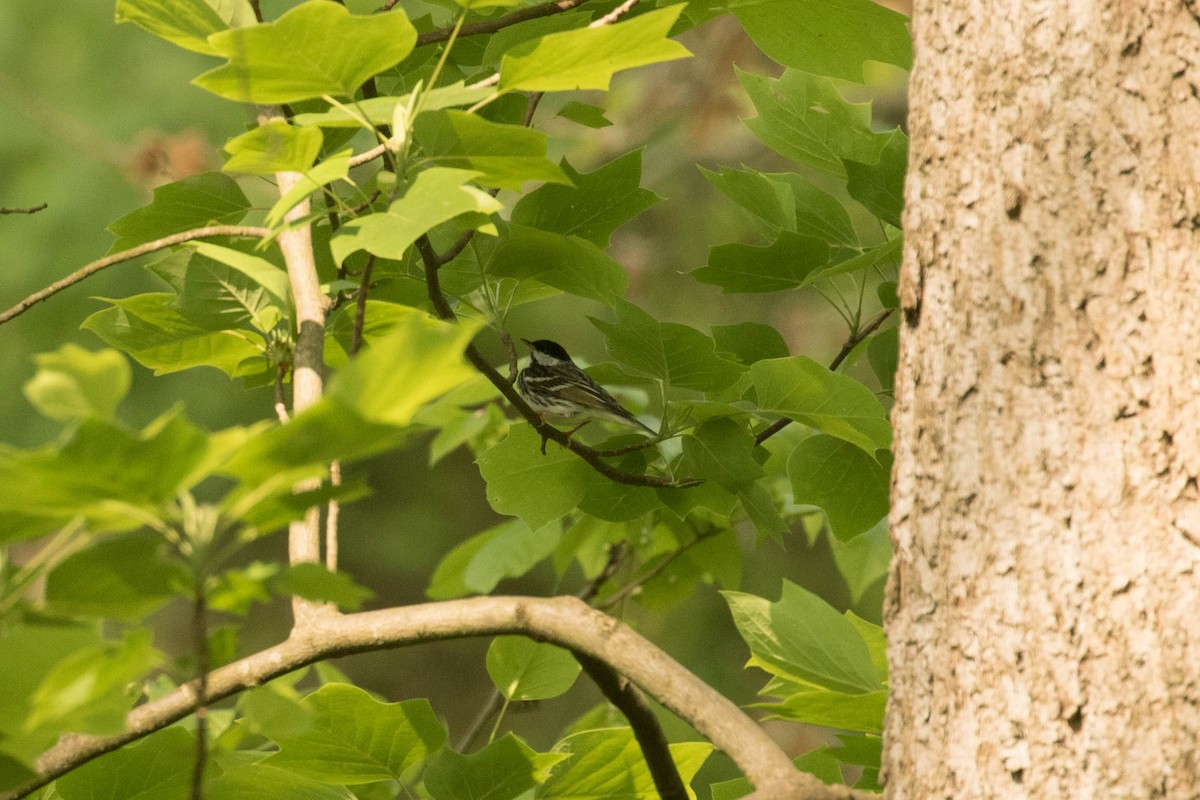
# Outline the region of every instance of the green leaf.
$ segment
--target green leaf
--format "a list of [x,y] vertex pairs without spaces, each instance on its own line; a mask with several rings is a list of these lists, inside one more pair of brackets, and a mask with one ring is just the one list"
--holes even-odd
[[845,615],[858,632],[866,644],[871,655],[872,663],[884,682],[888,679],[887,645],[886,640],[882,627],[859,617],[850,611],[846,611]]
[[341,180],[348,180],[348,174],[352,152],[349,148],[328,157],[301,175],[300,179],[276,201],[266,215],[266,223],[274,229],[284,224],[287,213],[313,193],[328,184]]
[[513,224],[497,247],[487,268],[487,274],[534,280],[569,293],[610,304],[616,302],[625,292],[628,280],[623,268],[594,244],[578,237],[549,232]]
[[577,456],[556,444],[548,445],[545,457],[540,452],[541,438],[530,426],[519,425],[512,428],[505,439],[477,457],[480,472],[487,484],[488,503],[499,513],[520,517],[532,530],[538,530],[577,507],[584,494],[590,467]]
[[331,572],[322,564],[311,562],[292,565],[277,577],[276,582],[279,589],[284,593],[298,596],[311,601],[334,604],[343,609],[356,611],[361,607],[362,603],[376,595],[373,591],[360,585],[344,572]]
[[869,342],[867,355],[872,369],[880,383],[883,392],[893,392],[894,380],[898,363],[898,344],[899,328],[891,327],[873,336]]
[[849,442],[826,435],[818,435],[803,439],[788,458],[787,469],[796,503],[819,506],[825,511],[832,534],[842,541],[851,539],[871,528],[888,513],[889,501],[891,457],[886,451],[878,460]]
[[[827,746],[820,746],[793,760],[793,764],[801,771],[814,775],[828,785],[837,785],[843,783],[839,760],[832,755],[833,749]],[[744,777],[712,784],[712,800],[737,800],[753,792],[753,786]]]
[[[538,793],[539,800],[658,800],[659,796],[649,770],[631,730],[626,727],[583,731],[567,737],[554,746],[555,752],[570,754],[570,759],[556,770]],[[684,784],[689,784],[712,750],[712,746],[702,742],[686,742],[669,745],[670,752]]]
[[120,218],[108,226],[109,231],[119,237],[109,250],[109,254],[121,251],[177,233],[212,224],[222,225],[235,224],[242,220],[250,208],[250,202],[235,181],[227,175],[215,171],[190,176],[180,181],[156,187],[151,203]]
[[753,595],[737,592],[724,592],[739,631],[752,653],[751,664],[790,681],[805,681],[831,691],[854,695],[865,695],[883,689],[881,677],[873,665],[869,649],[852,623],[815,595],[785,579],[781,599],[774,603]]
[[362,689],[347,684],[328,684],[307,697],[307,702],[315,713],[312,729],[302,735],[281,740],[279,752],[263,763],[323,782],[356,785],[383,780],[400,780],[407,769],[423,762],[445,744],[446,733],[427,700],[420,699],[388,704],[377,701]]
[[500,91],[564,91],[578,89],[608,89],[612,74],[621,70],[685,57],[691,54],[683,46],[667,38],[684,5],[680,4],[649,12],[618,24],[552,33],[531,42],[524,42],[510,49],[502,58],[499,87]]
[[53,613],[69,616],[85,616],[106,617],[135,621],[149,614],[177,595],[179,587],[186,586],[187,576],[180,567],[162,562],[158,557],[159,543],[141,536],[128,536],[103,541],[69,557],[48,574],[46,585],[46,603]]
[[[256,298],[251,304],[256,310],[254,316],[260,324],[267,325],[261,314],[263,300],[269,302],[278,312],[280,318],[289,318],[291,310],[291,288],[286,272],[265,259],[241,251],[204,242],[194,242],[187,247],[204,257],[223,264],[250,281],[251,285],[266,290],[265,298]],[[247,292],[245,284],[237,279],[236,275],[223,274],[220,281],[228,293],[238,295]],[[186,282],[177,289],[185,299],[179,306],[186,314],[189,305],[187,296],[189,287]]]
[[736,170],[723,168],[719,174],[701,170],[705,177],[722,192],[760,219],[776,236],[781,229],[821,239],[831,246],[858,249],[860,242],[847,210],[840,200],[815,186],[801,175],[794,173],[765,174],[750,169]]
[[[293,673],[241,693],[237,700],[237,708],[241,715],[239,722],[251,732],[276,741],[303,735],[311,731],[316,715],[294,689],[297,674]],[[306,671],[301,671],[298,677],[303,677]]]
[[246,568],[226,570],[211,583],[208,592],[208,605],[212,610],[241,615],[247,614],[253,603],[268,604],[272,599],[272,595],[266,583],[280,571],[280,564],[257,562],[250,563]]
[[415,120],[413,131],[414,138],[429,159],[440,166],[472,170],[478,173],[474,180],[485,185],[515,190],[519,190],[525,181],[534,180],[569,184],[570,180],[561,169],[546,158],[546,134],[524,126],[494,123],[476,115],[457,110],[440,110],[421,113]]
[[318,127],[297,127],[282,120],[272,120],[228,141],[223,149],[231,155],[223,167],[222,171],[259,175],[268,175],[282,171],[305,172],[312,166],[320,152],[324,137]]
[[707,266],[698,268],[690,274],[701,282],[719,286],[727,293],[761,293],[797,288],[808,284],[812,273],[828,263],[830,254],[828,245],[822,240],[783,230],[775,242],[764,248],[738,244],[724,244],[711,249]]
[[829,79],[794,70],[786,70],[780,78],[774,79],[738,71],[738,76],[758,112],[758,116],[746,121],[747,126],[769,147],[784,156],[818,170],[840,177],[845,177],[843,158],[873,164],[890,136],[871,131],[870,104],[851,104],[845,101]]
[[750,367],[750,375],[758,395],[759,412],[769,415],[782,415],[858,446],[873,456],[877,450],[888,448],[891,440],[891,430],[885,411],[873,393],[865,386],[852,378],[837,374],[803,355],[789,358],[760,361]]
[[463,8],[472,10],[481,8],[492,7],[507,7],[520,4],[521,0],[455,0],[456,3]]
[[270,23],[216,33],[207,40],[218,53],[229,59],[228,63],[207,72],[192,81],[198,86],[228,99],[254,103],[287,103],[327,95],[350,97],[370,77],[397,64],[413,50],[417,33],[403,12],[353,17],[343,5],[322,0],[308,0]]
[[434,800],[514,800],[545,781],[554,765],[562,761],[566,756],[552,753],[542,754],[536,752],[510,732],[474,754],[462,755],[444,749],[430,764],[425,774],[424,786]]
[[554,552],[561,538],[561,525],[550,523],[535,531],[520,520],[510,520],[474,536],[458,545],[445,556],[436,569],[427,592],[432,599],[447,599],[474,594],[488,594],[502,579],[522,576]]
[[28,507],[62,524],[80,515],[95,531],[123,531],[142,526],[147,517],[156,517],[162,505],[199,479],[209,452],[209,438],[176,413],[157,420],[138,434],[93,418],[84,419],[61,448],[49,447],[27,452],[0,452],[0,484],[5,490],[0,496],[0,518]]
[[207,783],[205,796],[222,800],[273,800],[280,797],[289,800],[355,800],[355,795],[343,786],[333,786],[262,762],[268,754],[237,751],[226,753],[218,751],[213,758],[225,768],[221,774]]
[[912,65],[912,46],[905,16],[868,0],[735,0],[729,6],[753,41],[773,60],[785,66],[861,83],[863,79],[862,65],[865,60],[883,61],[910,70]]
[[494,639],[489,647],[486,659],[487,671],[498,691],[507,699],[513,701],[524,701],[550,699],[562,695],[572,687],[582,668],[569,651],[550,644],[536,642],[523,636],[502,636]]
[[577,236],[602,248],[607,247],[612,233],[623,224],[641,213],[661,199],[651,191],[641,188],[642,150],[635,150],[589,173],[578,173],[565,159],[561,164],[574,186],[545,185],[524,196],[513,209],[512,222],[565,235]]
[[775,328],[761,323],[745,322],[732,325],[712,326],[713,337],[716,342],[718,354],[724,356],[732,356],[734,360],[748,366],[760,360],[788,357],[789,353],[787,345],[782,336]]
[[213,3],[205,0],[117,0],[115,21],[119,23],[130,22],[163,39],[191,51],[208,55],[217,55],[217,51],[206,41],[211,34],[226,30],[231,27],[256,24],[253,11],[245,0],[223,0],[215,9]]
[[832,546],[835,561],[848,586],[852,601],[857,605],[870,588],[886,577],[892,551],[886,518],[870,530],[848,542],[833,541]]
[[633,304],[621,301],[615,308],[617,319],[616,324],[589,318],[606,335],[608,352],[618,361],[638,373],[664,380],[668,385],[708,392],[722,391],[732,385],[742,373],[741,366],[716,356],[716,343],[699,331],[681,324],[659,322]]
[[57,663],[45,676],[31,697],[30,712],[23,727],[28,731],[49,728],[80,733],[113,734],[124,730],[124,717],[137,697],[128,693],[126,685],[141,678],[150,670],[163,662],[164,656],[151,645],[152,633],[146,629],[134,629],[127,632],[122,642],[105,642],[78,650]]
[[475,171],[435,167],[419,173],[402,197],[393,202],[387,211],[355,218],[343,225],[331,240],[331,250],[336,261],[340,263],[353,252],[364,249],[380,257],[402,260],[409,247],[423,234],[440,224],[466,213],[493,214],[503,206],[484,191],[466,184],[479,174]]
[[696,428],[692,434],[682,437],[683,460],[680,468],[684,473],[714,481],[730,491],[736,491],[763,476],[762,468],[752,455],[756,445],[754,437],[746,428],[730,418],[724,417],[706,421]]
[[795,230],[796,224],[795,199],[789,185],[781,181],[772,180],[762,173],[750,169],[736,170],[722,167],[719,174],[700,167],[702,175],[723,193],[775,230]]
[[190,796],[191,770],[183,766],[192,764],[196,748],[194,735],[180,727],[172,726],[151,734],[140,742],[135,742],[93,760],[59,778],[54,786],[62,800],[98,800],[102,798],[120,798],[124,800],[187,800]]
[[828,264],[815,271],[809,278],[809,284],[831,276],[875,269],[894,269],[899,263],[903,248],[903,235],[897,237],[843,260],[834,259]]
[[611,126],[613,124],[604,114],[604,108],[576,101],[568,101],[558,112],[557,116],[561,117],[593,129],[599,129]]
[[82,327],[93,331],[106,343],[127,353],[138,362],[160,375],[200,366],[214,367],[233,377],[265,373],[269,366],[264,356],[265,345],[245,332],[226,330],[215,330],[193,323],[172,307],[177,297],[174,293],[148,293],[117,300],[107,299],[111,307],[92,314],[83,322]]
[[777,679],[764,688],[763,693],[783,698],[778,703],[762,704],[774,717],[814,725],[877,734],[881,733],[884,712],[888,693],[882,689],[870,693],[856,694],[845,693],[802,682]]
[[907,167],[908,137],[898,128],[891,133],[876,162],[867,164],[852,160],[845,160],[844,165],[847,175],[847,192],[856,200],[883,221],[897,228],[902,228],[901,216],[903,209],[904,180]]
[[117,407],[128,391],[131,380],[130,368],[125,358],[115,350],[90,351],[67,342],[54,352],[35,355],[38,371],[23,387],[24,396],[42,414],[50,419],[67,420],[88,416],[111,420]]
[[770,493],[757,482],[738,490],[738,499],[757,530],[759,541],[769,538],[781,544],[783,535],[789,532],[789,527],[780,514]]

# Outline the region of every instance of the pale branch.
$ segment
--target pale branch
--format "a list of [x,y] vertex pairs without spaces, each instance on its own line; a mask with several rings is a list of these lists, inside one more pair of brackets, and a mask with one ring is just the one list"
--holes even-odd
[[[865,800],[876,796],[841,786],[827,786],[815,777],[797,771],[779,745],[734,703],[713,689],[644,637],[618,621],[574,598],[479,597],[343,615],[328,608],[308,617],[286,641],[210,672],[203,702],[212,703],[324,659],[427,642],[481,636],[517,634],[549,642],[604,663],[689,724],[732,759],[756,789],[758,800]],[[41,778],[0,796],[0,800],[17,800],[94,758],[162,728],[190,714],[198,704],[197,686],[193,681],[128,713],[125,732],[113,737],[75,736],[64,739],[37,759]]]
[[[605,462],[597,451],[577,441],[569,434],[546,423],[539,414],[529,407],[513,384],[507,381],[472,343],[464,350],[468,361],[496,387],[505,398],[545,441],[551,440],[578,455],[596,471],[617,483],[628,485],[662,488],[685,488],[697,485],[702,481],[691,478],[676,479],[651,475],[635,475],[623,472]],[[424,265],[428,296],[438,316],[443,320],[452,321],[457,317],[441,289],[439,270],[446,260],[436,253],[427,234],[423,234],[415,241]]]
[[18,214],[31,215],[39,212],[48,208],[48,203],[44,202],[36,206],[30,207],[0,207],[0,215]]
[[[571,10],[583,4],[587,0],[559,0],[521,9],[493,19],[461,26],[456,38],[489,34],[522,22],[554,15]],[[416,47],[447,41],[455,30],[451,26],[418,35]]]
[[[868,324],[850,336],[828,367],[832,371],[836,371],[853,350],[865,339],[877,330],[893,313],[896,309],[888,308],[882,311]],[[776,421],[759,433],[756,437],[756,445],[760,445],[786,427],[793,420],[785,417]]]
[[388,150],[388,143],[384,142],[364,152],[350,158],[349,163],[349,167],[355,167],[368,162],[385,154]]
[[[297,415],[320,400],[323,392],[325,311],[327,299],[321,290],[315,262],[310,223],[304,222],[283,230],[276,239],[283,254],[295,311],[296,342],[293,350],[292,371],[292,413]],[[290,565],[320,561],[320,506],[314,505],[307,509],[303,518],[289,524],[289,561]],[[293,611],[297,624],[302,624],[306,617],[320,612],[321,605],[299,597],[293,597]],[[279,195],[284,196],[305,178],[300,172],[284,171],[275,174]],[[299,223],[307,218],[311,209],[311,201],[308,197],[285,214],[285,223]],[[282,118],[282,109],[266,107],[260,110],[259,123],[264,124]],[[319,481],[306,481],[294,487],[297,492],[319,488]]]
[[213,225],[190,230],[174,234],[124,250],[94,261],[65,277],[30,295],[0,315],[0,324],[5,323],[25,312],[34,305],[50,297],[108,267],[177,245],[194,240],[226,236],[236,237],[267,238],[272,234],[267,228],[235,225]]

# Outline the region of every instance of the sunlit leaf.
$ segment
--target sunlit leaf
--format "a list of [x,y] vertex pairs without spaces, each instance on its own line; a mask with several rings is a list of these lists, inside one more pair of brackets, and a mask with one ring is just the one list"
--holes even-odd
[[260,175],[268,175],[281,171],[293,171],[302,172],[310,168],[319,154],[323,141],[323,135],[318,127],[298,127],[281,120],[271,120],[227,142],[223,149],[231,155],[223,167],[222,171]]
[[560,168],[546,158],[546,134],[524,126],[501,124],[489,121],[477,115],[455,110],[422,112],[417,118],[413,128],[414,138],[431,161],[440,166],[472,170],[478,173],[473,180],[484,185],[519,190],[523,182],[531,180],[570,184],[570,180]]
[[65,420],[88,416],[110,419],[129,388],[131,380],[129,364],[121,354],[114,350],[89,351],[67,342],[56,351],[35,355],[38,372],[23,387],[24,395],[39,412],[50,419]]
[[131,22],[153,34],[188,50],[208,55],[216,55],[217,51],[207,40],[210,35],[233,27],[255,24],[254,12],[246,0],[222,0],[218,3],[201,0],[118,0],[116,6],[116,23]]
[[550,644],[536,642],[524,636],[505,636],[495,638],[490,645],[486,660],[487,670],[498,691],[509,700],[523,701],[549,699],[565,693],[574,683],[581,669],[578,662],[570,652]]
[[546,780],[552,768],[566,757],[561,754],[536,752],[513,734],[509,733],[474,754],[461,755],[448,750],[441,751],[431,763],[425,774],[424,786],[434,800],[514,800]]
[[[555,745],[555,752],[570,754],[570,759],[556,769],[538,793],[539,800],[658,800],[659,796],[649,770],[631,730],[626,727],[584,731],[567,737]],[[710,743],[686,742],[669,745],[670,752],[684,784],[689,784],[712,750]]]
[[121,798],[125,800],[187,800],[190,796],[191,771],[180,766],[191,763],[196,748],[194,735],[180,727],[173,726],[151,734],[143,740],[118,749],[89,762],[59,778],[54,785],[61,800],[98,800],[102,798]]

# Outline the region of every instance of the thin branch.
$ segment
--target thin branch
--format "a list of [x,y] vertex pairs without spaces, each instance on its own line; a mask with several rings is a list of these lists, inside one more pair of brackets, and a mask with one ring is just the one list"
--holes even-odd
[[[692,478],[675,479],[651,475],[633,475],[620,471],[604,461],[597,451],[576,441],[568,434],[546,423],[523,399],[516,388],[499,373],[472,343],[465,350],[466,357],[501,393],[505,398],[545,440],[551,440],[577,454],[598,472],[615,482],[627,485],[667,488],[685,488],[697,485],[702,481]],[[450,322],[457,317],[440,287],[439,269],[445,262],[435,251],[427,234],[422,234],[415,243],[424,263],[428,296],[439,317]]]
[[278,418],[281,423],[287,423],[290,417],[288,411],[284,395],[283,381],[289,366],[285,364],[281,363],[276,365],[276,372],[274,382],[274,409]]
[[19,214],[31,215],[48,208],[48,203],[44,202],[34,207],[18,207],[14,208],[6,207],[0,207],[0,215]]
[[208,708],[204,699],[208,694],[208,676],[210,669],[207,638],[207,596],[205,582],[207,577],[203,569],[198,569],[194,581],[194,601],[192,627],[193,646],[197,677],[195,681],[197,702],[195,710],[197,740],[191,784],[191,800],[202,800],[205,767],[208,759]]
[[613,23],[630,10],[639,0],[627,0],[602,17],[592,22],[587,26],[590,28],[596,28]]
[[0,324],[5,323],[25,312],[34,305],[50,297],[108,267],[186,242],[201,239],[223,236],[261,238],[267,238],[272,234],[267,228],[232,225],[219,225],[199,228],[167,236],[96,260],[43,289],[30,295],[20,302],[0,315]]
[[[827,786],[816,778],[797,771],[788,756],[761,727],[738,707],[631,628],[574,598],[479,597],[343,615],[327,608],[307,619],[286,641],[211,672],[204,702],[212,703],[302,667],[329,658],[434,641],[516,633],[549,642],[603,662],[690,725],[730,757],[763,797],[785,800],[866,800],[877,796],[842,786]],[[126,717],[127,732],[111,737],[80,736],[64,739],[38,759],[40,779],[0,795],[0,800],[17,800],[94,758],[162,728],[192,712],[198,700],[193,682],[133,710]]]
[[349,160],[349,166],[354,167],[369,162],[378,157],[385,154],[388,150],[388,143],[384,142],[369,150],[352,157]]
[[[507,27],[534,19],[555,15],[571,10],[583,4],[587,0],[557,0],[557,2],[550,2],[518,10],[494,19],[462,26],[457,38],[470,36],[490,34]],[[448,40],[452,36],[453,26],[418,35],[416,46],[418,47]],[[395,3],[387,3],[385,10],[390,9]]]
[[531,127],[535,113],[545,93],[543,92],[533,92],[528,95],[527,107],[525,115],[523,119],[523,125],[526,127]]
[[[859,344],[881,326],[893,313],[895,309],[888,308],[883,310],[866,326],[850,336],[828,367],[832,371],[836,371],[853,350]],[[759,433],[756,437],[756,445],[760,445],[786,427],[793,420],[785,417],[776,421]]]
[[[325,565],[327,570],[331,572],[337,572],[338,556],[338,529],[340,514],[340,502],[336,499],[330,499],[327,506],[325,545]],[[330,463],[330,485],[338,488],[342,483],[342,478],[340,462],[335,460]]]
[[602,610],[610,609],[660,574],[679,557],[715,533],[696,535],[696,538],[667,555],[657,564],[645,573],[619,589],[612,595],[599,602],[593,603],[595,607]]
[[363,331],[365,323],[365,308],[376,258],[374,254],[370,254],[365,265],[360,278],[360,284],[356,294],[355,318],[352,331],[352,338],[349,353],[351,357],[355,356],[361,348],[363,340]]
[[655,714],[639,690],[620,677],[613,668],[604,662],[586,655],[577,653],[575,658],[612,705],[619,709],[628,721],[641,749],[661,800],[689,800],[688,790],[676,767],[669,748],[669,743]]
[[460,752],[466,752],[471,746],[489,721],[503,708],[505,701],[504,696],[497,690],[493,689],[488,700],[460,739],[457,749]]

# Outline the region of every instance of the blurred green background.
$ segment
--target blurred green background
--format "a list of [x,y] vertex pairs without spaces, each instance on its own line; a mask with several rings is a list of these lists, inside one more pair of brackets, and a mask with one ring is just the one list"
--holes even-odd
[[[214,62],[169,45],[130,25],[114,25],[112,3],[95,0],[64,0],[54,3],[0,3],[0,207],[50,206],[37,215],[0,215],[0,308],[105,254],[113,240],[105,225],[147,202],[154,186],[221,166],[220,146],[248,125],[250,110],[212,97],[188,82]],[[643,184],[664,200],[616,233],[609,252],[630,271],[630,298],[660,319],[699,326],[747,321],[768,322],[782,332],[793,352],[828,362],[846,336],[845,324],[816,293],[728,296],[685,275],[706,262],[709,246],[736,241],[762,245],[748,216],[706,182],[696,166],[792,170],[795,166],[764,148],[739,119],[754,115],[732,68],[777,75],[780,69],[762,55],[727,15],[687,32],[680,38],[696,58],[620,74],[608,95],[595,93],[579,98],[605,107],[614,126],[596,131],[549,118],[564,99],[547,98],[538,119],[552,136],[553,153],[586,172],[636,147],[645,147]],[[454,545],[500,520],[487,504],[478,470],[462,450],[429,469],[426,437],[416,437],[406,448],[352,468],[367,475],[375,494],[343,511],[340,566],[378,594],[371,606],[420,602],[432,567]],[[22,396],[21,385],[33,375],[32,355],[72,341],[97,350],[102,343],[78,324],[101,306],[96,296],[120,297],[161,288],[135,261],[109,269],[0,328],[0,443],[29,448],[58,435],[58,426],[35,415]],[[491,693],[482,661],[487,642],[473,640],[358,656],[338,663],[353,679],[393,700],[428,695],[457,738]],[[665,614],[627,605],[622,615],[683,663],[740,703],[751,702],[762,677],[740,669],[748,656],[715,589],[704,588],[685,605]],[[141,425],[179,402],[193,421],[212,429],[268,417],[272,414],[269,389],[247,390],[214,370],[203,369],[155,378],[135,364],[133,388],[120,413],[129,424]],[[802,532],[790,538],[786,552],[769,542],[759,551],[749,530],[744,535],[744,590],[777,598],[782,575],[819,593],[839,608],[851,607],[850,596],[821,538],[811,547]],[[602,311],[584,301],[557,299],[520,308],[509,320],[514,336],[557,339],[588,363],[605,360],[602,336],[584,317]],[[584,680],[566,697],[508,718],[536,746],[549,745],[556,730],[599,698]],[[876,89],[848,91],[854,100],[875,97],[879,128],[891,128],[904,118],[904,73],[872,66]],[[239,649],[248,652],[285,636],[289,618],[285,605],[256,610]],[[579,575],[569,575],[558,587],[549,568],[498,591],[543,594],[579,589]],[[181,606],[159,614],[159,646],[184,651]],[[248,557],[285,559],[283,535],[262,541]],[[862,616],[878,621],[881,589],[878,585],[854,607]],[[798,752],[811,744],[798,726],[787,726]],[[263,0],[264,13],[273,18],[293,3]],[[445,17],[444,7],[413,5],[413,9]],[[510,207],[517,197],[507,192],[500,197]]]

